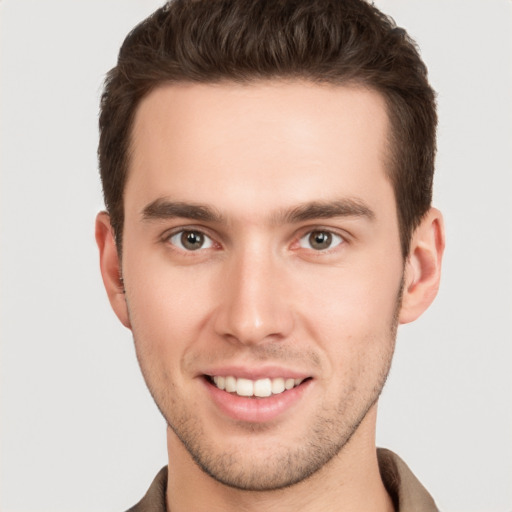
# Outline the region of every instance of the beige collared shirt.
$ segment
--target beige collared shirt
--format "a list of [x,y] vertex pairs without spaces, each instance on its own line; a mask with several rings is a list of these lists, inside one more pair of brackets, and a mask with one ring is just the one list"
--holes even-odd
[[[414,475],[405,463],[395,454],[388,450],[379,448],[377,452],[380,470],[383,482],[395,505],[396,512],[438,512],[435,502],[427,491]],[[143,499],[136,505],[126,512],[166,512],[166,501],[167,467],[163,467],[157,475]]]

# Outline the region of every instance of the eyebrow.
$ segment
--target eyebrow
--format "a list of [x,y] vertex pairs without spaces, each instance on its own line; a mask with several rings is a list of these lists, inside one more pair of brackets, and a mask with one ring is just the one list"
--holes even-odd
[[171,219],[174,218],[184,218],[206,222],[215,222],[219,223],[223,221],[223,217],[219,212],[208,206],[200,204],[173,201],[163,198],[159,198],[147,205],[142,212],[142,218],[146,221]]
[[324,219],[338,217],[362,217],[372,221],[375,219],[375,213],[364,203],[360,199],[344,198],[339,200],[329,201],[314,201],[300,205],[290,210],[279,213],[275,218],[276,221],[283,220],[289,223],[294,223],[317,219]]
[[[339,200],[327,201],[314,201],[302,204],[290,209],[281,210],[271,216],[272,222],[276,224],[283,223],[297,223],[317,219],[324,219],[338,217],[361,217],[371,220],[375,220],[375,213],[361,200],[350,198],[344,198]],[[146,221],[163,220],[177,218],[185,218],[204,222],[221,223],[225,222],[224,216],[209,206],[202,204],[174,201],[164,198],[158,198],[146,206],[142,212],[142,219]]]

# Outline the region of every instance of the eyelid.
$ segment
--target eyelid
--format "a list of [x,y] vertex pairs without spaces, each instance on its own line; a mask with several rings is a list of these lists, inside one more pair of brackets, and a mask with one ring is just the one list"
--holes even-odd
[[[219,248],[221,244],[215,239],[217,238],[213,236],[208,229],[194,225],[181,225],[167,230],[159,237],[161,242],[165,243],[180,251],[187,253],[192,253],[213,248]],[[170,242],[171,238],[184,232],[196,232],[201,233],[204,237],[208,239],[212,242],[212,246],[210,247],[198,249],[195,251],[191,251],[180,247],[175,244]]]
[[[298,248],[299,241],[314,232],[326,232],[342,239],[342,242],[331,248],[323,250],[309,249],[313,252],[320,254],[327,253],[335,249],[340,245],[349,244],[352,240],[351,234],[344,230],[338,228],[328,227],[324,225],[309,225],[301,228],[293,238],[292,246]],[[214,249],[220,249],[223,245],[218,240],[218,236],[212,234],[210,229],[196,225],[181,225],[168,229],[159,236],[159,241],[172,246],[181,251],[187,253],[200,252],[200,248],[196,251],[191,251],[177,247],[176,244],[170,243],[170,238],[185,231],[196,231],[211,240]]]
[[337,249],[341,245],[349,244],[351,241],[351,235],[347,232],[338,228],[328,227],[321,225],[312,225],[301,228],[294,239],[293,247],[297,248],[302,248],[299,244],[301,240],[315,232],[322,232],[329,233],[334,236],[341,238],[341,242],[332,247],[322,250],[316,250],[312,248],[304,248],[319,255],[328,253]]
[[[170,236],[169,240],[172,245],[179,247],[179,249],[188,252],[194,252],[209,249],[213,246],[213,240],[208,236],[203,233],[197,231],[185,230],[180,232],[178,232]],[[202,246],[195,249],[188,249],[182,245],[181,239],[184,233],[195,233],[201,236],[203,242]]]

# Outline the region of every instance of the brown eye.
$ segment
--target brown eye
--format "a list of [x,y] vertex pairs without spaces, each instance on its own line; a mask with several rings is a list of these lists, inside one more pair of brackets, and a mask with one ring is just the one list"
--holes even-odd
[[324,250],[329,248],[331,244],[332,240],[332,234],[325,232],[314,232],[309,235],[309,241],[310,245],[313,249],[320,250]]
[[169,239],[170,243],[185,251],[195,251],[201,249],[206,249],[212,247],[213,244],[211,239],[202,232],[194,230],[183,230],[172,235]]
[[314,250],[319,251],[327,250],[337,246],[343,242],[343,238],[339,235],[333,233],[329,231],[316,230],[309,233],[300,239],[299,244],[301,247]]

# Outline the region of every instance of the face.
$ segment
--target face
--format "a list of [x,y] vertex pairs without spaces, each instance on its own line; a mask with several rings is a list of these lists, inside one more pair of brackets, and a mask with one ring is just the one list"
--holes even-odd
[[401,254],[394,194],[385,169],[388,122],[383,99],[376,93],[363,88],[268,82],[248,85],[171,85],[152,92],[141,104],[135,117],[129,175],[125,191],[122,274],[124,279],[127,323],[133,331],[137,355],[149,389],[172,431],[174,442],[182,443],[202,469],[219,481],[241,489],[276,489],[300,481],[330,462],[365,421],[385,382],[393,351],[404,266]]

